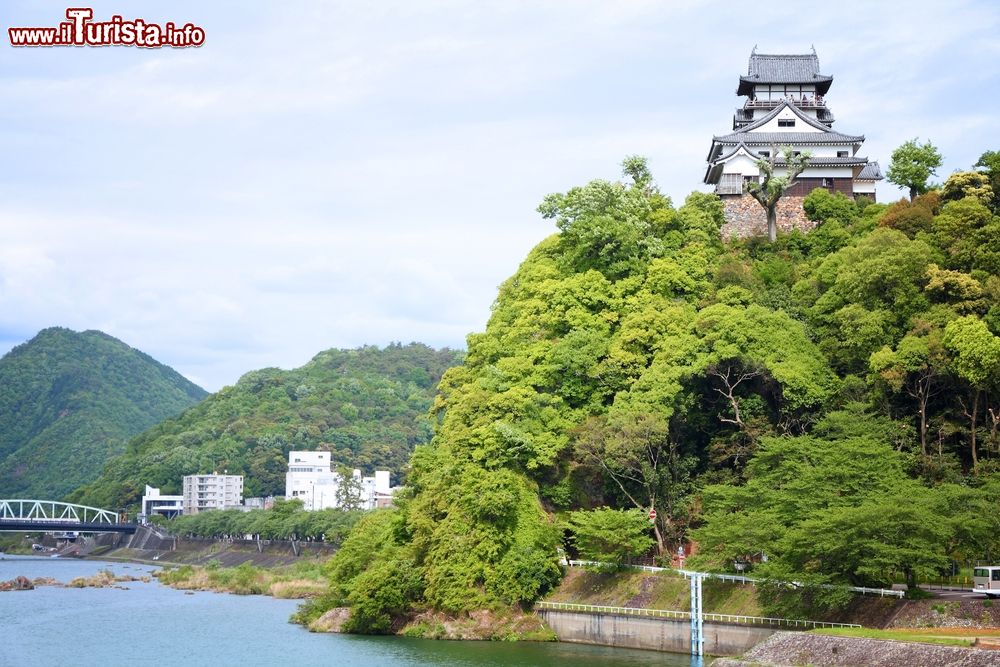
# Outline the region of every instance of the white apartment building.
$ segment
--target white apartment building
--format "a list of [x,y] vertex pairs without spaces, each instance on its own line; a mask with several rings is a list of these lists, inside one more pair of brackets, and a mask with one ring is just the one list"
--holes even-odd
[[[341,503],[341,474],[332,471],[330,453],[319,451],[293,451],[289,454],[285,496],[289,499],[297,498],[301,500],[306,511],[339,507]],[[359,496],[361,509],[374,509],[379,503],[380,498],[391,498],[390,483],[390,474],[388,470],[375,471],[374,477],[363,477],[360,470],[354,469],[352,473],[352,480]]]
[[145,490],[142,499],[140,513],[138,518],[140,523],[145,523],[153,514],[159,514],[167,518],[173,518],[183,513],[183,495],[162,495],[159,488],[145,485]]
[[243,476],[239,475],[217,474],[213,473],[205,475],[188,475],[183,478],[183,514],[196,514],[205,510],[240,508],[243,498]]

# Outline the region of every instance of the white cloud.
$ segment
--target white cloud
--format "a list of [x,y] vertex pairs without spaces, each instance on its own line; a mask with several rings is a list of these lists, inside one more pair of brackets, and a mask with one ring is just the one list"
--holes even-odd
[[[998,10],[989,2],[964,2],[943,13],[939,4],[849,3],[788,15],[788,3],[757,3],[752,11],[735,12],[728,3],[595,2],[572,2],[212,3],[130,3],[127,11],[156,20],[190,20],[206,26],[207,46],[193,50],[81,49],[12,50],[0,78],[7,103],[0,110],[0,148],[13,166],[0,179],[0,350],[48,325],[102,328],[215,390],[255,367],[299,365],[323,348],[403,340],[462,346],[467,332],[483,329],[498,285],[553,227],[533,211],[544,194],[596,178],[616,178],[624,154],[646,153],[663,190],[679,202],[700,183],[711,135],[727,131],[737,99],[732,91],[755,41],[763,51],[816,49],[836,83],[829,97],[841,129],[867,134],[866,153],[886,164],[892,147],[916,134],[935,140],[947,158],[942,175],[972,162],[994,139]],[[5,12],[11,25],[47,25],[58,21],[61,11],[24,3]]]

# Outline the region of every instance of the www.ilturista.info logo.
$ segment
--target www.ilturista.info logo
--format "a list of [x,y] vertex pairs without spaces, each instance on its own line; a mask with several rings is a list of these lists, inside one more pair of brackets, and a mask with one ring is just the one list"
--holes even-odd
[[171,21],[162,25],[151,23],[139,18],[128,20],[119,15],[113,15],[109,21],[93,21],[93,8],[68,8],[65,13],[67,20],[54,27],[9,27],[8,32],[11,46],[18,47],[85,46],[134,46],[148,48],[170,47],[175,48],[198,47],[205,43],[205,29],[190,23],[180,26]]

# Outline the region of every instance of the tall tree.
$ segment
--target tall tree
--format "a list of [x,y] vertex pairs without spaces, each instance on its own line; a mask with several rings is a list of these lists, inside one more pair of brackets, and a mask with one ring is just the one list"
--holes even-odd
[[940,329],[925,328],[905,336],[892,351],[887,345],[870,356],[870,370],[895,393],[904,392],[917,402],[918,429],[922,455],[926,459],[928,452],[928,407],[932,398],[944,390],[949,361],[947,351],[942,343]]
[[[761,174],[761,180],[757,182],[748,182],[745,187],[747,192],[766,210],[769,240],[774,243],[777,238],[776,208],[780,200],[806,167],[810,156],[807,151],[796,155],[789,146],[782,150],[783,159],[779,159],[772,150],[769,157],[758,160],[756,164]],[[775,175],[777,167],[784,167],[784,175]]]
[[982,394],[997,383],[1000,372],[1000,338],[994,335],[983,321],[973,316],[967,316],[949,322],[945,329],[943,338],[945,346],[955,354],[953,365],[959,376],[968,384],[970,392],[970,406],[964,408],[964,412],[970,420],[970,448],[974,474],[978,469],[977,436],[980,403]]
[[918,138],[906,142],[894,150],[891,157],[891,163],[886,175],[889,181],[902,187],[908,188],[911,201],[918,195],[926,192],[928,188],[927,184],[929,177],[936,174],[936,169],[942,165],[942,157],[939,151],[928,141],[922,145],[918,143]]

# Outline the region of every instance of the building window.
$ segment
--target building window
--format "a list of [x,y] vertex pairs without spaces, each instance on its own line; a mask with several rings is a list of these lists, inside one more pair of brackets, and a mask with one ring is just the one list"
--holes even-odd
[[827,188],[832,188],[834,184],[832,178],[831,178],[826,177],[822,179],[822,187]]
[[795,119],[791,119],[787,118],[783,119],[779,118],[778,121],[778,127],[795,127]]
[[840,158],[845,158],[849,157],[848,151],[837,151],[837,157]]
[[801,151],[792,151],[792,155],[793,157],[797,157],[801,156]]
[[759,154],[761,157],[765,157],[766,158],[770,157],[770,151],[760,151]]

